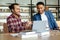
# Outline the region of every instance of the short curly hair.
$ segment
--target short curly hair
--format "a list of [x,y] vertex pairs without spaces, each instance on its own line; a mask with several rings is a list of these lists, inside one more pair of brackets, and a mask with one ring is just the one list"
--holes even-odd
[[42,2],[38,2],[36,5],[36,6],[41,5],[45,6],[44,5],[44,3]]

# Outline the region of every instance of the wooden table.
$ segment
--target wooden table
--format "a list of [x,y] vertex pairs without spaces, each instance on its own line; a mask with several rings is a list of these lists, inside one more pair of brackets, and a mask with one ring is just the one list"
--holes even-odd
[[[60,40],[60,32],[56,30],[54,31],[50,31],[50,36],[46,37],[38,37],[38,40]],[[14,37],[10,35],[12,33],[2,33],[4,34],[0,34],[0,40],[21,40],[21,38],[19,37]],[[33,40],[33,39],[32,38],[32,40]]]

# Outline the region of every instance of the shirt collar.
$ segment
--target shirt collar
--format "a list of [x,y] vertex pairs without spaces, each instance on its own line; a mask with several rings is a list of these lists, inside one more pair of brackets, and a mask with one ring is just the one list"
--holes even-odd
[[[17,18],[12,14],[10,15],[14,18]],[[19,17],[20,19],[20,16]]]
[[40,15],[45,15],[45,12],[44,12]]

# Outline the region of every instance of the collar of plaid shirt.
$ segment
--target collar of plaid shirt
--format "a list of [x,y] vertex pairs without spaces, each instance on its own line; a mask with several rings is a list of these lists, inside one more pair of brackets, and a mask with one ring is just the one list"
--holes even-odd
[[[15,15],[16,14],[12,14],[10,15],[14,18],[16,18]],[[18,17],[19,19],[21,15],[19,15]]]

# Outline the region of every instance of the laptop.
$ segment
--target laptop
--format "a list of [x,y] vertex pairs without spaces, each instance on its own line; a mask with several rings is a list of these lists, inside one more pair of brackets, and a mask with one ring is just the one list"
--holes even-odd
[[47,27],[47,21],[33,21],[33,24],[32,31],[35,31],[39,33],[49,31],[49,27]]

